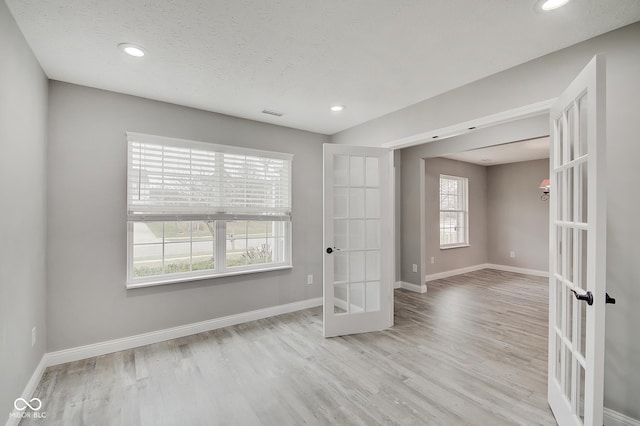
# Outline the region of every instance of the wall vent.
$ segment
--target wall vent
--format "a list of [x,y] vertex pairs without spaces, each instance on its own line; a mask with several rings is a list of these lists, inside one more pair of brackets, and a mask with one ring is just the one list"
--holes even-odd
[[278,112],[270,110],[264,109],[262,111],[263,114],[273,115],[274,116],[280,117],[284,115],[283,113]]

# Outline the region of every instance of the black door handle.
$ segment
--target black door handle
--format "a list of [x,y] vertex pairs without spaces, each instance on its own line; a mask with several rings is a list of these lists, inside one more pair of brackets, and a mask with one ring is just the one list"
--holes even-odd
[[586,301],[588,305],[592,305],[593,303],[593,295],[591,291],[587,291],[586,294],[579,294],[574,290],[572,288],[571,292],[572,291],[577,299],[580,300]]
[[[578,294],[575,290],[571,290],[574,294],[578,300],[582,300],[586,301],[588,305],[592,305],[593,303],[593,295],[591,291],[587,291],[585,295]],[[608,293],[605,293],[605,303],[608,304],[615,304],[617,299],[610,297]]]
[[340,251],[340,249],[338,248],[332,247],[334,248],[329,247],[326,249],[326,253],[329,254],[333,253],[335,251]]

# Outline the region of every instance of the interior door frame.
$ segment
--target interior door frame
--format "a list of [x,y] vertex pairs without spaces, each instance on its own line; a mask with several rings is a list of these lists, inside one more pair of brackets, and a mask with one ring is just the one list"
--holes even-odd
[[[542,115],[550,115],[552,106],[558,101],[559,97],[555,97],[543,101],[525,105],[493,114],[458,123],[426,132],[398,139],[381,144],[382,148],[401,149],[454,137],[469,133],[476,129],[481,129]],[[430,157],[420,158],[419,178],[421,183],[420,202],[420,270],[419,268],[421,286],[425,286],[426,278],[425,274],[427,261],[422,255],[425,251],[426,245],[426,226],[424,218],[427,204],[426,195],[424,189],[424,183],[426,176],[425,159]],[[483,143],[468,149],[479,149],[496,145],[489,142],[485,144]],[[547,125],[547,135],[551,134],[552,129]],[[604,410],[605,422],[607,419],[607,410],[605,406]]]

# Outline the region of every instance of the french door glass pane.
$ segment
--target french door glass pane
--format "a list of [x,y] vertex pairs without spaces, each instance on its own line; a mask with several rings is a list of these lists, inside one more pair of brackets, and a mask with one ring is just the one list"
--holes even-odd
[[334,252],[334,282],[348,282],[349,264],[349,254],[347,253]]
[[380,218],[380,189],[366,189],[366,210],[365,210],[367,218]]
[[[360,250],[365,248],[365,220],[351,220],[349,223],[349,249]],[[343,247],[337,245],[337,247]]]
[[352,218],[363,218],[365,215],[365,202],[364,189],[360,188],[349,188],[349,216]]
[[334,185],[340,185],[338,186],[348,185],[349,179],[349,161],[348,156],[344,155],[334,155],[333,171]]
[[366,312],[379,311],[380,309],[380,282],[366,282]]
[[349,282],[359,282],[364,281],[365,273],[365,261],[364,252],[360,251],[356,252],[349,252]]
[[334,242],[336,247],[341,249],[345,249],[349,248],[348,240],[349,234],[348,220],[344,219],[335,219],[334,222]]
[[365,311],[365,287],[364,283],[349,283],[349,303],[350,313],[359,313]]
[[344,314],[348,313],[348,284],[335,284],[334,287],[334,314]]
[[349,157],[350,173],[350,180],[349,185],[353,187],[354,186],[364,186],[365,179],[364,178],[365,166],[363,157],[351,156]]
[[376,219],[377,220],[366,220],[366,227],[365,240],[367,249],[376,249],[380,248],[380,221]]
[[572,353],[569,347],[565,345],[563,345],[565,351],[564,364],[564,373],[565,371],[564,379],[564,383],[563,392],[569,401],[570,403],[572,400],[571,392],[572,376]]
[[572,292],[570,291],[569,287],[566,287],[565,300],[566,306],[565,313],[566,321],[565,332],[565,336],[571,343],[572,339],[572,335],[573,325],[572,326],[573,318],[573,308],[575,299]]
[[378,158],[374,157],[366,157],[366,186],[371,187],[377,187],[380,185],[379,178],[379,162]]
[[588,126],[587,128],[588,121],[587,117],[588,111],[587,102],[588,98],[586,94],[580,98],[578,102],[579,112],[578,116],[579,118],[579,130],[580,134],[579,137],[580,155],[582,156],[588,154]]
[[334,218],[344,218],[348,217],[348,208],[349,204],[348,189],[346,188],[334,188]]
[[578,369],[577,380],[578,380],[577,387],[577,413],[582,423],[584,423],[585,403],[585,370],[582,365],[578,364]]
[[572,105],[566,112],[567,118],[567,127],[566,131],[567,135],[568,151],[568,157],[567,161],[571,161],[575,159],[577,151],[576,145],[576,141],[574,128],[575,122],[575,109]]

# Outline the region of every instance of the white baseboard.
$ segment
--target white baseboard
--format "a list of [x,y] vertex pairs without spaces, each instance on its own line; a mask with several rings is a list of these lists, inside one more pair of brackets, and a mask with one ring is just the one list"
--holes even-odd
[[524,274],[543,277],[548,277],[549,275],[548,271],[544,271],[529,269],[510,266],[505,265],[491,264],[486,264],[484,268],[494,269],[504,271]]
[[419,285],[402,281],[399,281],[400,286],[395,288],[400,288],[411,291],[419,293],[425,293],[427,292],[427,288],[426,284]]
[[[38,385],[40,382],[45,370],[47,366],[47,354],[45,353],[42,357],[39,363],[36,367],[32,375],[20,397],[28,401],[32,398]],[[6,423],[6,426],[17,426],[21,419],[19,416],[21,412],[15,409],[9,414],[9,417]]]
[[471,266],[438,273],[426,275],[425,278],[425,282],[433,281],[439,279],[446,278],[475,271],[487,268],[487,264],[479,264]]
[[394,289],[402,288],[401,287],[402,281],[396,281],[394,285]]
[[640,420],[632,418],[613,410],[604,407],[604,426],[640,426]]
[[549,277],[548,271],[543,271],[496,264],[485,263],[452,270],[428,275],[425,276],[425,282],[441,279],[476,271],[484,269],[494,269],[504,271],[524,274],[543,277]]
[[322,305],[322,298],[320,297],[247,312],[223,317],[171,328],[103,342],[67,349],[46,354],[47,366],[51,366],[79,360],[160,342],[234,325],[306,309]]

